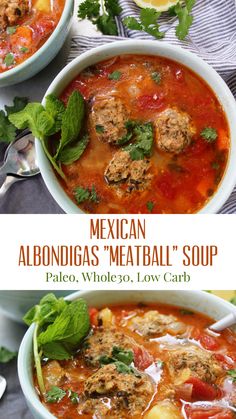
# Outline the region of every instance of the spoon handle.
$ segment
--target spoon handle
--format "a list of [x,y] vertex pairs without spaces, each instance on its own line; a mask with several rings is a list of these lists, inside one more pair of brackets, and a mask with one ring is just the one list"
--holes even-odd
[[16,182],[21,181],[26,179],[24,178],[19,178],[12,176],[7,176],[5,180],[0,189],[0,198],[2,198],[11,186]]

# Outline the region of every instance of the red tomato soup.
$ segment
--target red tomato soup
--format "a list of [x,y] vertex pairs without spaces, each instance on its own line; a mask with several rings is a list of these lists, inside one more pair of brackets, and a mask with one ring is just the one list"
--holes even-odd
[[45,43],[56,27],[59,21],[64,8],[65,0],[33,0],[32,2],[28,0],[2,0],[0,4],[0,73],[13,68],[24,61],[31,56]]
[[[199,313],[173,306],[159,304],[109,306],[102,309],[90,308],[90,317],[91,327],[90,331],[73,358],[67,361],[46,361],[43,366],[43,376],[46,389],[46,398],[41,400],[56,418],[72,419],[77,418],[97,418],[124,419],[128,418],[163,419],[234,419],[236,410],[235,362],[236,358],[236,338],[234,333],[228,329],[218,334],[211,333],[207,329],[213,320]],[[50,400],[47,395],[52,390],[61,396]],[[35,384],[38,391],[36,377]]]
[[154,56],[125,55],[100,63],[85,70],[71,82],[62,95],[63,102],[67,102],[70,95],[76,90],[82,94],[86,102],[86,114],[84,129],[89,137],[89,145],[80,159],[72,164],[61,166],[68,180],[61,184],[69,196],[76,202],[75,189],[79,187],[96,190],[97,202],[89,200],[77,203],[86,213],[194,213],[200,210],[216,192],[226,167],[230,144],[228,123],[224,112],[214,93],[202,79],[184,66],[171,60]]

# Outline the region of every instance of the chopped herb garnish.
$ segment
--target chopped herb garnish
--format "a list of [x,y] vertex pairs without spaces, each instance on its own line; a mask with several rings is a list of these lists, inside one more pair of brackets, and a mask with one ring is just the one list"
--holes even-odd
[[104,133],[105,130],[103,125],[96,125],[96,127],[95,128],[97,133],[100,133],[98,134]]
[[151,75],[151,77],[155,83],[160,84],[161,80],[162,76],[161,78],[161,73],[159,72],[153,72]]
[[116,81],[120,80],[122,73],[119,71],[117,70],[108,75],[108,77],[110,80],[114,80]]
[[233,382],[236,382],[236,369],[232,369],[232,370],[227,371],[227,373],[233,380]]
[[84,202],[87,201],[97,203],[99,202],[99,198],[97,194],[94,186],[93,185],[90,191],[87,187],[86,189],[82,187],[77,187],[74,191],[75,198],[76,200],[79,204]]
[[194,315],[194,312],[190,310],[186,309],[180,309],[180,314],[185,315]]
[[214,128],[210,127],[205,127],[201,132],[201,137],[203,138],[209,143],[216,141],[217,137],[218,137],[218,133],[217,132]]
[[119,347],[114,346],[112,352],[112,357],[116,359],[116,360],[121,362],[127,365],[129,365],[133,362],[134,358],[133,351],[129,350],[126,350]]
[[7,34],[11,35],[15,33],[17,29],[17,26],[10,26],[9,28],[8,26],[6,30]]
[[212,169],[217,170],[220,168],[220,164],[216,162],[212,162],[211,165]]
[[13,53],[9,53],[5,56],[4,60],[4,64],[8,67],[12,66],[14,63],[14,59],[15,61]]
[[28,48],[23,46],[24,47],[20,47],[20,52],[25,53],[26,53],[30,50]]
[[146,205],[149,212],[151,213],[155,205],[152,201],[148,201]]
[[153,143],[153,128],[151,123],[149,123],[138,125],[135,123],[133,130],[132,130],[134,138],[135,138],[135,142],[131,144],[124,148],[125,151],[129,152],[130,156],[132,160],[141,160],[145,158],[145,156],[150,156]]
[[68,390],[68,395],[70,399],[73,404],[78,404],[79,401],[79,397],[78,393],[75,392],[71,390]]
[[0,347],[0,363],[7,363],[9,362],[17,356],[17,352],[13,352],[4,347]]
[[57,403],[61,401],[66,395],[66,391],[56,386],[53,386],[46,394],[46,401],[49,403]]
[[104,35],[118,35],[117,27],[115,17],[119,15],[122,10],[119,5],[118,0],[84,0],[79,6],[78,12],[78,16],[81,20],[86,18],[90,20],[93,24],[97,26],[97,29],[101,31]]

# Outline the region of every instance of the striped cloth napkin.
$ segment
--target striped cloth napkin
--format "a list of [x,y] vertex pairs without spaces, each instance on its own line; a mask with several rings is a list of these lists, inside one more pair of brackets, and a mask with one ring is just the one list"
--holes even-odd
[[[179,45],[195,53],[206,61],[218,72],[228,85],[236,99],[236,9],[235,0],[197,0],[193,11],[194,17],[194,21],[189,34],[185,41],[180,41],[175,37],[176,18],[164,13],[160,19],[161,29],[165,31],[166,35],[162,42],[167,42],[175,45]],[[103,36],[95,37],[73,36],[69,58],[69,62],[83,52],[97,46],[123,39],[124,41],[128,38],[133,39],[154,39],[151,35],[138,31],[131,31],[124,27],[122,23],[122,19],[128,16],[138,17],[140,10],[132,0],[119,0],[120,4],[123,10],[121,15],[117,22],[119,37]],[[236,213],[236,186],[230,197],[219,213],[226,214],[231,214]]]

